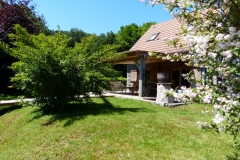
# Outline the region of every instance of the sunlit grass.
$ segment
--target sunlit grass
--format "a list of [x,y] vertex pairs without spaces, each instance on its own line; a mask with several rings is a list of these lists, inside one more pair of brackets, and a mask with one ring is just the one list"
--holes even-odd
[[37,107],[26,107],[10,111],[5,113],[0,116],[0,159],[176,159],[193,160],[204,159],[215,160],[226,159],[228,155],[232,155],[238,151],[233,146],[233,140],[229,135],[223,134],[219,134],[213,131],[205,131],[198,128],[196,121],[209,121],[213,116],[211,112],[206,112],[202,113],[203,110],[211,110],[213,107],[197,104],[186,105],[173,108],[166,108],[146,102],[127,99],[118,99],[113,97],[104,99],[98,98],[94,98],[92,104],[71,105],[68,111],[54,115],[40,115]]

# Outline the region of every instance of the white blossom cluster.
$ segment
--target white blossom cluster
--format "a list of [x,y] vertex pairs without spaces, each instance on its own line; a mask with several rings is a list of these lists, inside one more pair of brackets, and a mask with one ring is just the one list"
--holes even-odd
[[194,92],[193,91],[193,90],[189,88],[187,88],[184,86],[182,86],[180,91],[182,92],[177,92],[172,89],[168,90],[167,90],[165,94],[169,95],[167,96],[171,96],[173,97],[175,101],[186,103],[191,103],[193,101],[193,97],[194,98],[198,95]]
[[[173,54],[167,54],[161,58],[164,60],[175,61],[182,61],[189,65],[199,67],[205,67],[208,72],[204,75],[209,86],[201,87],[197,88],[194,92],[188,92],[190,98],[192,93],[196,94],[194,98],[201,99],[202,102],[210,104],[214,104],[215,115],[212,122],[219,126],[219,130],[226,129],[235,134],[240,131],[240,119],[240,50],[240,29],[238,21],[240,20],[239,16],[240,5],[240,1],[230,1],[224,0],[210,1],[182,0],[145,0],[149,5],[164,4],[167,10],[183,22],[184,22],[186,27],[181,36],[184,36],[183,46],[184,45],[190,48],[188,54],[181,54],[177,53]],[[186,97],[186,93],[177,93],[172,91],[172,95],[177,99],[182,100]],[[223,78],[216,85],[212,83],[212,76],[217,76]],[[233,11],[235,13],[230,16],[228,15]],[[236,18],[234,20],[230,18]],[[143,2],[144,0],[139,0]]]
[[[182,9],[188,7],[190,5],[194,5],[195,1],[193,0],[147,0],[145,1],[151,5],[160,4],[158,3],[163,3],[167,6],[165,7],[170,10],[171,9],[177,6]],[[144,2],[144,0],[139,0],[140,2]]]

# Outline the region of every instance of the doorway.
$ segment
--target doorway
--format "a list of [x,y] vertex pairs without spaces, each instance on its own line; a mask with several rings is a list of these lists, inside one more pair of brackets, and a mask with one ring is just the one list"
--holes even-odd
[[190,87],[190,82],[183,77],[182,74],[187,74],[191,71],[188,69],[183,69],[179,68],[177,69],[173,69],[172,72],[172,78],[171,82],[172,84],[171,86],[174,90],[178,88],[181,88],[181,86],[184,86],[188,88]]

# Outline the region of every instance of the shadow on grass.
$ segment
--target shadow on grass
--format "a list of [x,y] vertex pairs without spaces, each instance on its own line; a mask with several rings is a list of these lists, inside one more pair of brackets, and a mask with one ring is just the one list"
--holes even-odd
[[18,105],[16,106],[0,106],[0,116],[4,115],[5,114],[13,111],[14,110],[22,108],[22,106]]
[[226,160],[240,160],[240,153],[234,153],[230,155],[228,155],[226,156]]
[[[58,113],[52,114],[48,114],[51,115],[51,118],[45,123],[42,125],[50,125],[54,123],[55,121],[59,121],[66,120],[66,122],[64,125],[64,127],[71,125],[75,122],[74,121],[80,120],[90,115],[94,115],[95,116],[103,114],[116,114],[122,115],[126,113],[127,112],[144,112],[149,111],[145,108],[120,108],[120,106],[115,106],[111,103],[104,97],[101,97],[104,103],[95,103],[93,102],[76,104],[72,104],[68,106],[67,106],[66,110],[63,111]],[[32,112],[36,114],[33,119],[37,119],[43,116],[44,115],[39,114],[40,112],[40,110],[34,110],[36,111]]]

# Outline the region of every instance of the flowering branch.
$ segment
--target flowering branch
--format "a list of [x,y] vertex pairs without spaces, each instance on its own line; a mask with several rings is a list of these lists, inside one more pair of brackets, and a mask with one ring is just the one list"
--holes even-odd
[[[195,67],[205,67],[207,71],[204,74],[205,80],[203,81],[209,85],[195,89],[196,97],[191,97],[202,102],[214,105],[214,110],[215,116],[212,122],[212,127],[218,130],[224,130],[225,132],[229,132],[236,137],[240,131],[240,26],[240,5],[238,1],[230,0],[229,1],[223,0],[206,1],[204,0],[197,1],[193,0],[146,0],[151,5],[160,4],[164,4],[167,10],[184,23],[182,31],[180,35],[184,37],[183,41],[174,40],[166,41],[176,47],[188,47],[188,53],[184,54],[174,53],[176,54],[167,54],[160,57],[164,60],[177,61],[184,61],[187,65]],[[220,78],[222,80],[213,80],[214,77]],[[180,43],[183,45],[178,45]]]

